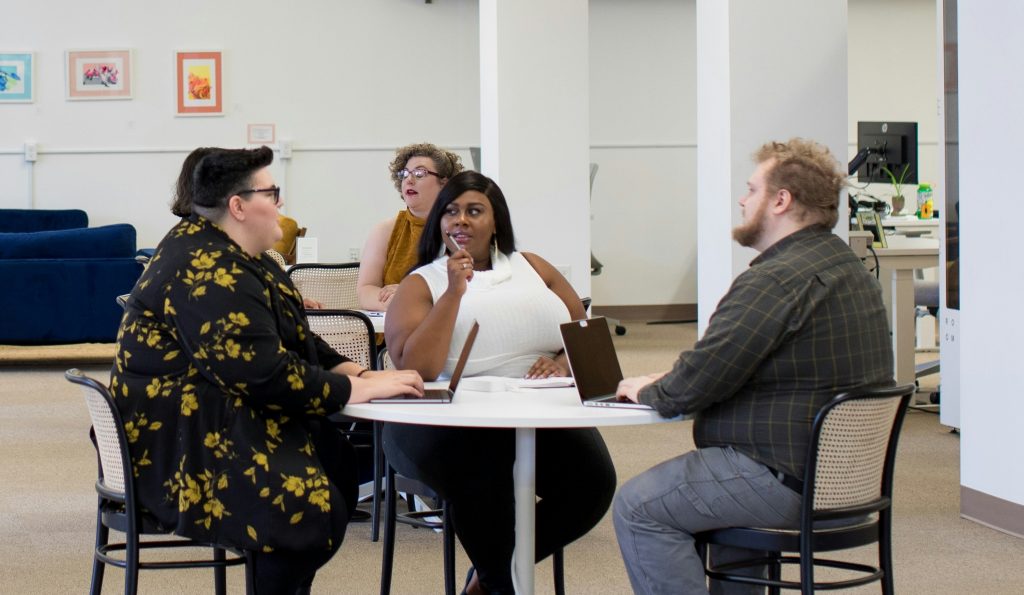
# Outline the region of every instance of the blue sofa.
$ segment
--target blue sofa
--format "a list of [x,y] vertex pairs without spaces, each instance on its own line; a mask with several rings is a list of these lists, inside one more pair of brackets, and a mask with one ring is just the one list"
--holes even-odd
[[[0,294],[0,344],[36,345],[115,341],[122,310],[114,301],[118,295],[129,293],[142,272],[142,265],[136,261],[136,231],[132,225],[120,224],[97,227],[66,227],[88,223],[82,211],[37,211],[39,218],[23,217],[24,210],[8,217],[12,210],[0,209],[0,231],[0,247],[0,279],[7,287]],[[56,225],[57,229],[34,231],[10,231],[10,222],[17,218],[22,230]]]

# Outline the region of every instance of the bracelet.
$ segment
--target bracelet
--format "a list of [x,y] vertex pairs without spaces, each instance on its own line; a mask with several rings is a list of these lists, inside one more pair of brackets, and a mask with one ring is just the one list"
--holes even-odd
[[370,371],[369,368],[365,368],[363,369],[354,376],[361,378],[363,375],[364,374]]

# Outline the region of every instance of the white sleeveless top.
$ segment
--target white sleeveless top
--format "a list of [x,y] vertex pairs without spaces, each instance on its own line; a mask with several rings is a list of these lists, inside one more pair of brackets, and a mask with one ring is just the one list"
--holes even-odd
[[[489,375],[522,378],[539,356],[553,357],[562,347],[558,324],[572,320],[567,307],[557,295],[549,289],[530,263],[517,251],[508,256],[492,250],[492,271],[475,271],[462,298],[445,364],[439,379],[449,379],[474,319],[481,325],[465,369],[464,376]],[[448,287],[447,259],[446,255],[412,272],[425,279],[435,303]]]

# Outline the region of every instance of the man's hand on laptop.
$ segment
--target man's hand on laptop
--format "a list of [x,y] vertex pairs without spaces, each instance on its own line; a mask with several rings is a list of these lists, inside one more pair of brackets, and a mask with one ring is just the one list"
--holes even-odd
[[664,376],[668,372],[660,372],[643,376],[626,378],[620,381],[615,395],[621,400],[627,400],[638,403],[638,393],[642,388]]
[[565,364],[544,356],[540,356],[535,362],[528,371],[525,376],[526,379],[538,379],[559,376],[561,377],[570,376],[569,372]]
[[360,403],[367,402],[373,399],[399,396],[416,397],[422,397],[424,388],[423,381],[419,373],[413,370],[386,370],[382,371],[367,371],[360,377],[350,376],[351,388],[350,403]]

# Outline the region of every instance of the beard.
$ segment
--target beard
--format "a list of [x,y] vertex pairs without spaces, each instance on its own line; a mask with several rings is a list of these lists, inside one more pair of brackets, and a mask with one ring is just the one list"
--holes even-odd
[[768,205],[766,200],[761,202],[757,209],[746,222],[732,229],[732,238],[740,245],[746,247],[751,247],[758,243],[764,234],[765,224],[765,214]]

